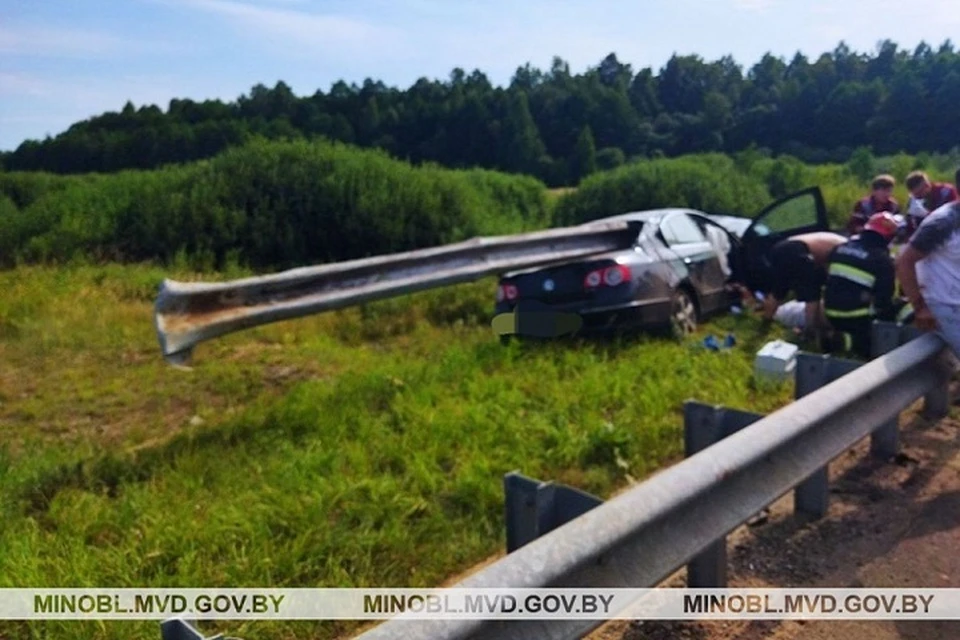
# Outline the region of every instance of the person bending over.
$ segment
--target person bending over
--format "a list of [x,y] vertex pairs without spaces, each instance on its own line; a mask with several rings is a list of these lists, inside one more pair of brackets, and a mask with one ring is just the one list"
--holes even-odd
[[763,303],[763,320],[772,321],[780,304],[793,292],[798,300],[805,303],[805,331],[808,335],[816,333],[820,325],[820,301],[822,288],[826,279],[826,268],[830,255],[834,248],[848,241],[843,235],[830,232],[812,232],[789,237],[774,245],[769,255],[768,274],[769,282]]

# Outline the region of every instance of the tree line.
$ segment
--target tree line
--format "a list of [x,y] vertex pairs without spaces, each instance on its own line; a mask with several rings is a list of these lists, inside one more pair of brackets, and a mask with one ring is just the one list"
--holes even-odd
[[[543,183],[532,177],[480,169],[447,169],[434,164],[415,165],[390,157],[385,151],[320,140],[269,141],[261,138],[224,151],[213,158],[154,169],[63,176],[45,172],[0,172],[0,268],[26,263],[59,263],[75,260],[179,264],[207,270],[236,266],[267,270],[343,260],[445,244],[480,235],[496,235],[577,223],[624,212],[670,206],[687,206],[710,212],[752,216],[771,200],[809,185],[821,185],[833,226],[843,226],[855,200],[867,190],[871,176],[884,171],[901,177],[913,169],[925,169],[934,179],[951,179],[960,159],[957,153],[875,156],[861,149],[844,164],[809,165],[789,156],[772,157],[753,148],[733,154],[710,153],[638,161],[587,177],[576,190],[551,196]],[[903,182],[896,186],[896,197],[906,198]]]
[[298,98],[284,81],[271,88],[259,84],[235,101],[172,99],[165,113],[159,106],[134,107],[129,101],[120,112],[109,112],[77,123],[56,137],[25,142],[0,159],[7,170],[43,170],[61,173],[110,172],[128,168],[149,168],[210,157],[255,136],[280,139],[321,137],[360,146],[379,147],[394,157],[416,163],[433,162],[455,168],[481,167],[535,176],[551,186],[572,185],[598,169],[613,169],[633,159],[716,151],[729,153],[753,147],[813,163],[842,162],[857,148],[868,147],[876,154],[949,151],[960,137],[960,120],[954,116],[960,100],[960,55],[948,40],[935,50],[924,42],[911,52],[886,39],[870,54],[854,52],[844,43],[812,60],[799,52],[788,60],[768,54],[747,70],[728,56],[710,63],[695,55],[675,55],[656,73],[649,67],[636,71],[612,53],[582,74],[573,74],[565,61],[556,57],[546,72],[527,64],[517,69],[507,87],[494,86],[483,72],[454,69],[446,81],[421,79],[404,91],[367,78],[361,85],[336,82],[328,91]]
[[389,157],[386,152],[321,141],[257,141],[226,150],[211,159],[151,170],[127,170],[114,173],[59,176],[40,172],[0,172],[0,268],[26,263],[84,260],[127,262],[146,261],[187,264],[207,270],[239,265],[260,269],[286,268],[445,244],[473,236],[511,233],[550,226],[550,208],[543,183],[529,176],[509,175],[482,169],[452,170],[433,165],[416,167]]

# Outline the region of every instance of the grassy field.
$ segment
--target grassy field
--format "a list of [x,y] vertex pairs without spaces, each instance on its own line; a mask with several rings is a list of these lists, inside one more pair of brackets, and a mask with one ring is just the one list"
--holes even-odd
[[[504,547],[501,480],[508,470],[565,482],[606,497],[681,455],[681,405],[687,398],[764,412],[790,401],[791,387],[757,390],[752,377],[752,355],[766,339],[751,316],[718,318],[683,344],[649,337],[501,346],[489,326],[493,283],[488,281],[242,332],[198,347],[191,372],[170,368],[161,359],[150,316],[157,285],[164,276],[200,277],[146,266],[23,267],[0,273],[0,414],[0,587],[46,586],[195,587],[435,586]],[[112,639],[160,638],[156,622],[0,623],[0,638]],[[348,635],[357,625],[248,622],[204,626],[245,638],[327,638]],[[736,334],[739,344],[728,352],[712,353],[699,344],[706,332]]]

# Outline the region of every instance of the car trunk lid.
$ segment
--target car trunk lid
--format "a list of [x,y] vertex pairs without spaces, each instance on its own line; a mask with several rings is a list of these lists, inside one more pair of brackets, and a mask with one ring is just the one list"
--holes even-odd
[[502,284],[511,284],[517,287],[517,300],[534,300],[548,304],[562,304],[592,299],[596,294],[596,288],[585,287],[585,279],[590,272],[617,264],[612,258],[605,258],[564,264],[513,274],[500,280]]

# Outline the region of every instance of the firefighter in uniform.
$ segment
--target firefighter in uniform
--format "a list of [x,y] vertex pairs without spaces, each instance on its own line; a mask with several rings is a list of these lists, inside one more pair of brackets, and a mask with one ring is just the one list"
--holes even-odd
[[829,258],[827,279],[824,294],[824,315],[828,324],[834,331],[829,350],[839,350],[842,339],[844,350],[851,351],[868,360],[871,355],[871,328],[873,320],[894,320],[896,315],[896,306],[893,299],[895,283],[894,263],[889,251],[889,243],[897,234],[901,225],[892,214],[886,212],[875,214],[869,218],[861,233],[833,250]]

